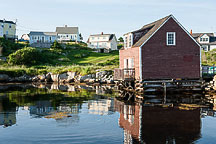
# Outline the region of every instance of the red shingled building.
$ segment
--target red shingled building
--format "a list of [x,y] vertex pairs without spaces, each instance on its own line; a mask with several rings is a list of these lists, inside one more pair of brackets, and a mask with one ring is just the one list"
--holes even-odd
[[194,38],[190,34],[176,19],[172,14],[166,17],[152,23],[145,25],[141,29],[128,33],[124,35],[125,40],[124,45],[124,49],[120,49],[120,69],[117,70],[122,70],[124,79],[129,75],[133,74],[136,80],[163,79],[199,79],[201,75],[201,55],[200,46]]

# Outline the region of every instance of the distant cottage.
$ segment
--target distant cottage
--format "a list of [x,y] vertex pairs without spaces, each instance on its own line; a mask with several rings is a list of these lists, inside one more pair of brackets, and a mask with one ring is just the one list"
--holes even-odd
[[80,42],[80,37],[78,27],[69,27],[66,26],[62,27],[56,27],[56,32],[46,32],[36,31],[32,31],[29,33],[30,41],[30,45],[34,47],[40,47],[49,48],[54,41],[63,42]]
[[101,33],[101,34],[90,35],[87,42],[88,46],[89,47],[96,50],[97,51],[102,53],[105,52],[109,52],[113,50],[117,50],[117,40],[115,34],[105,34]]
[[124,48],[120,50],[120,69],[115,69],[115,78],[120,78],[116,76],[117,71],[123,72],[123,76],[127,76],[131,73],[135,73],[135,79],[139,80],[162,79],[199,79],[200,77],[201,56],[200,51],[200,46],[194,38],[190,34],[176,19],[172,14],[166,17],[152,23],[145,25],[141,29],[128,33],[124,35],[125,42],[124,44]]
[[16,23],[12,21],[2,20],[0,20],[0,37],[3,37],[7,39],[14,40],[18,38],[18,36],[16,34]]
[[57,40],[57,33],[55,32],[38,32],[32,31],[29,33],[30,41],[30,45],[34,47],[36,47],[49,48],[54,41]]
[[191,32],[193,37],[194,37],[201,46],[204,51],[209,51],[215,49],[216,49],[216,33],[193,33]]
[[66,25],[63,27],[57,27],[56,30],[58,37],[58,41],[62,42],[66,42],[70,41],[79,42],[80,40],[79,30],[78,27],[69,27]]

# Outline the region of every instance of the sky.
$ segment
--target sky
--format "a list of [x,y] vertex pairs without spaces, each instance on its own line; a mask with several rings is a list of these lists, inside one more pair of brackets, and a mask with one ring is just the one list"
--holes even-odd
[[54,32],[56,27],[65,25],[72,26],[78,26],[80,32],[83,36],[85,42],[90,34],[107,33],[112,33],[116,34],[117,38],[128,32],[139,29],[144,25],[164,17],[168,15],[173,14],[176,18],[188,31],[193,30],[193,32],[216,32],[216,0],[5,0],[0,0],[0,19],[4,19],[8,20],[17,21],[17,35],[22,36],[20,35],[28,33],[31,31],[37,31]]

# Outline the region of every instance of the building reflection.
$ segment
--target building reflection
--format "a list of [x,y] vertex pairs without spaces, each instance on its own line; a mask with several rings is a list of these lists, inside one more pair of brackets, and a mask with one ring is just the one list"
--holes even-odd
[[112,99],[100,99],[96,100],[89,100],[88,103],[88,109],[90,114],[103,115],[109,115],[114,113],[114,100]]
[[120,113],[119,124],[124,130],[124,144],[138,143],[157,144],[164,143],[162,144],[170,143],[170,144],[174,143],[179,144],[177,143],[182,143],[186,144],[188,143],[192,143],[199,139],[201,134],[201,114],[199,108],[188,110],[181,109],[176,107],[160,107],[144,106],[141,104],[126,104],[123,102],[115,99],[115,109]]
[[11,126],[15,124],[16,124],[16,113],[17,111],[16,104],[12,102],[11,103],[7,97],[0,97],[0,126],[6,127]]

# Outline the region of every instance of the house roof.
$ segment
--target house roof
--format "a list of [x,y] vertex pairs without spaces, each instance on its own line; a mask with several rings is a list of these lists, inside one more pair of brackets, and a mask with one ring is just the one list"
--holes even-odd
[[134,47],[138,47],[142,45],[157,29],[168,19],[173,15],[168,15],[170,16],[167,16],[152,23],[145,25],[140,29],[132,32],[130,33],[134,33],[138,32],[147,30],[146,31],[145,34],[132,46]]
[[202,36],[205,34],[209,36],[210,37],[214,37],[214,33],[192,33],[192,36],[195,38]]
[[207,35],[210,37],[209,43],[202,43],[202,45],[216,45],[216,37],[214,33],[193,33],[192,35],[194,38],[195,39],[198,41],[200,40],[198,40],[199,38],[200,37],[206,34]]
[[12,21],[0,20],[1,23],[5,23],[16,24],[16,23]]
[[[89,36],[90,39],[90,37],[94,37],[94,36],[99,37],[106,36],[110,38],[107,40],[103,40],[104,42],[111,41],[115,36],[115,34],[94,34]],[[99,40],[97,40],[101,42],[103,41]],[[89,39],[88,40],[87,42],[89,42]]]
[[79,30],[78,32],[78,27],[70,27],[64,26],[66,27],[56,27],[56,32],[59,34],[78,34]]
[[56,36],[57,34],[57,32],[40,32],[36,31],[32,31],[28,34],[31,35],[43,35]]

